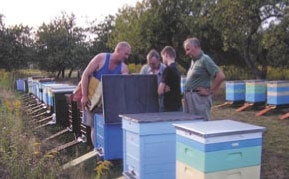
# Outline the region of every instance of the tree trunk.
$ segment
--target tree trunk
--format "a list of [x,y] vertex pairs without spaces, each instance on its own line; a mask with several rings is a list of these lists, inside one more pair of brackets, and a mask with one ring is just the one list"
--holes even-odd
[[244,58],[245,62],[247,65],[251,70],[253,72],[257,79],[261,79],[262,78],[261,75],[262,77],[260,70],[258,70],[258,69],[254,64],[250,56],[250,55],[251,39],[252,41],[251,37],[248,37],[246,40],[244,52]]
[[61,75],[61,70],[59,70],[57,74],[56,79],[59,79],[60,73]]
[[79,82],[81,79],[81,71],[79,70],[77,70],[77,78]]
[[267,69],[268,65],[267,64],[263,64],[262,66],[261,75],[261,79],[266,79],[267,73]]
[[62,78],[66,77],[65,76],[65,68],[62,68]]
[[73,68],[71,68],[69,73],[68,76],[70,79],[73,71]]

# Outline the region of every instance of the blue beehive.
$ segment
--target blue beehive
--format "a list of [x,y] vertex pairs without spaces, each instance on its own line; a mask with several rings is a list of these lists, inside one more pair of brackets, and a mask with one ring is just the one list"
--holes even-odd
[[262,151],[262,134],[265,129],[266,128],[257,126],[234,121],[228,120],[223,120],[219,121],[213,121],[196,123],[178,124],[175,125],[177,129],[177,178],[182,179],[190,178],[199,179],[219,179],[230,178],[247,179],[249,178],[256,179],[260,178],[261,153]]
[[27,83],[27,79],[20,79],[16,80],[16,89],[20,91],[27,92],[28,88]]
[[181,92],[183,95],[185,91],[186,77],[186,76],[181,76],[181,86],[180,84],[181,88]]
[[19,80],[20,79],[16,80],[16,90],[19,90]]
[[35,94],[35,81],[38,79],[44,78],[42,77],[28,77],[27,82],[28,80],[28,92],[32,94]]
[[192,123],[192,121],[201,121],[202,117],[180,112],[167,112],[163,113],[152,113],[140,114],[122,115],[123,141],[124,150],[123,153],[123,172],[125,176],[129,178],[152,179],[158,179],[162,178],[169,179],[174,179],[176,175],[176,131],[172,124],[181,123]]
[[21,83],[21,79],[17,79],[19,80],[16,80],[16,88],[17,90],[21,90],[21,85],[20,87]]
[[52,109],[53,108],[55,104],[54,105],[54,100],[55,94],[60,93],[64,93],[68,94],[73,92],[75,88],[75,86],[65,85],[65,83],[62,87],[62,85],[56,86],[48,86],[48,107],[49,105]]
[[27,93],[28,91],[28,79],[26,77],[24,80],[23,78],[24,88],[24,92]]
[[289,81],[270,81],[272,82],[268,82],[267,87],[267,104],[272,105],[285,105],[289,104]]
[[266,101],[266,82],[262,80],[249,80],[245,82],[246,86],[246,90],[245,101],[248,102],[257,103],[261,103]]
[[65,94],[70,94],[74,91],[75,87],[76,86],[65,86],[61,87],[51,87],[50,90],[49,90],[52,96],[52,101],[50,101],[51,108],[56,118],[54,119],[56,123],[64,126],[68,126],[69,122],[68,113],[68,105],[67,103]]
[[[94,135],[95,133],[94,139],[95,149],[101,152],[105,160],[120,159],[123,157],[122,134],[122,121],[119,115],[124,113],[128,114],[141,113],[145,113],[158,112],[159,110],[158,104],[157,85],[157,79],[156,75],[102,75],[102,89],[103,87],[102,105],[103,109],[101,114],[95,114],[94,120],[95,130]],[[141,81],[141,85],[138,83]]]
[[226,99],[227,101],[231,101],[235,102],[244,101],[245,99],[245,82],[243,81],[227,81],[226,84]]
[[28,80],[28,92],[32,94],[35,94],[35,81],[38,79],[44,78],[42,77],[28,77],[27,82]]
[[36,97],[37,93],[37,84],[38,84],[37,80],[33,80],[33,92],[32,90],[33,95],[35,95]]
[[70,85],[66,84],[58,84],[55,83],[51,84],[43,84],[42,87],[42,97],[43,101],[47,106],[49,102],[49,91],[50,87],[56,87],[63,86],[61,87],[68,86]]
[[95,131],[94,132],[95,136],[95,140],[94,144],[97,149],[101,151],[103,155],[103,159],[105,160],[122,159],[123,152],[122,148],[123,144],[122,137],[122,132],[121,123],[106,123],[102,114],[95,114],[95,120],[94,127]]
[[53,84],[55,84],[55,81],[47,81],[41,82],[40,80],[39,85],[39,96],[38,96],[41,101],[44,102],[45,98],[42,97],[44,96],[43,93],[44,95],[43,90],[44,85]]
[[39,80],[41,79],[37,79],[33,81],[33,89],[34,87],[33,93],[35,96],[39,98]]
[[50,78],[39,78],[41,79],[36,79],[34,83],[35,85],[35,94],[38,98],[38,100],[39,98],[41,102],[42,100],[42,84],[53,84],[55,83],[54,79]]
[[28,92],[31,93],[32,93],[33,89],[33,81],[32,77],[28,77],[27,82],[28,80]]

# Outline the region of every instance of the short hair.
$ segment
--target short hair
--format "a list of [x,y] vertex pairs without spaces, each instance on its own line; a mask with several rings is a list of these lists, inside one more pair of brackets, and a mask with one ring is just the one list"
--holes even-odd
[[193,46],[196,47],[201,47],[200,42],[196,37],[192,37],[194,38],[189,38],[184,41],[183,46],[184,46],[189,43]]
[[171,58],[175,59],[176,57],[176,53],[175,49],[171,46],[166,46],[166,48],[165,46],[161,52],[162,56],[164,54],[166,54]]
[[129,43],[125,41],[123,41],[119,42],[116,46],[115,51],[118,49],[129,48],[131,49],[131,47]]
[[160,60],[160,54],[154,49],[153,49],[148,52],[150,53],[148,53],[146,58],[148,59],[146,60],[152,59],[150,58],[155,57],[159,62]]

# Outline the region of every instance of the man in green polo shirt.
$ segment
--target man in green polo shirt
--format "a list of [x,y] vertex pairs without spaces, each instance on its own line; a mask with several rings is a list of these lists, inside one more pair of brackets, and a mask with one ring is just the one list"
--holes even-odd
[[219,87],[224,80],[225,79],[225,75],[208,55],[204,54],[201,48],[199,40],[196,38],[190,38],[184,41],[184,47],[186,54],[192,58],[191,65],[188,71],[187,76],[185,87],[186,91],[184,96],[185,100],[185,110],[187,113],[191,113],[195,115],[203,115],[206,120],[210,120],[210,112],[212,104],[212,97]]

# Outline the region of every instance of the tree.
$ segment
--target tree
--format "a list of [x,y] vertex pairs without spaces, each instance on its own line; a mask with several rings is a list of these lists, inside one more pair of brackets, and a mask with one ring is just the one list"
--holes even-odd
[[116,17],[116,25],[109,38],[109,43],[111,46],[115,45],[118,41],[127,40],[133,47],[132,57],[130,61],[131,62],[137,63],[145,60],[146,53],[153,48],[159,51],[166,45],[171,45],[177,50],[177,60],[183,67],[188,68],[190,64],[190,60],[185,56],[183,48],[183,42],[186,38],[194,36],[199,37],[202,42],[202,47],[210,54],[217,58],[216,62],[221,62],[222,58],[229,53],[223,51],[222,46],[221,33],[214,28],[210,22],[207,16],[205,16],[206,12],[215,3],[209,3],[212,1],[198,0],[181,0],[177,1],[173,0],[144,0],[141,2],[137,3],[135,7],[125,7],[120,10]]
[[[253,1],[249,0],[221,0],[217,2],[216,6],[211,9],[210,13],[207,14],[215,28],[221,33],[224,47],[224,50],[232,49],[236,49],[239,53],[243,60],[256,77],[264,79],[267,73],[268,59],[268,51],[261,42],[264,36],[264,31],[266,31],[266,27],[263,25],[266,21],[272,18],[276,21],[280,18],[284,17],[284,11],[286,4],[284,0],[257,0]],[[261,69],[257,67],[261,65]]]
[[116,16],[115,24],[115,28],[114,28],[109,36],[108,43],[108,45],[111,49],[114,48],[119,41],[125,41],[129,42],[132,47],[132,55],[129,60],[128,62],[134,62],[138,61],[138,59],[142,57],[138,56],[145,53],[144,49],[147,49],[147,45],[143,38],[141,34],[140,22],[139,21],[141,20],[140,13],[137,8],[126,6],[121,9],[120,9],[118,14]]
[[289,62],[288,58],[289,54],[289,6],[286,7],[285,12],[284,18],[281,19],[280,22],[276,23],[272,22],[264,34],[264,38],[262,39],[262,43],[268,52],[268,60],[270,65],[280,67],[289,67]]
[[104,21],[100,22],[97,24],[92,25],[89,30],[91,31],[89,32],[95,36],[92,42],[90,49],[91,54],[98,54],[98,53],[111,51],[114,49],[108,46],[108,42],[109,36],[113,30],[115,25],[115,16],[111,15],[109,15],[105,17]]
[[72,13],[70,16],[65,13],[62,13],[62,17],[54,20],[49,24],[43,24],[38,30],[36,34],[37,39],[38,53],[39,60],[38,63],[40,68],[52,72],[58,72],[57,79],[61,73],[63,78],[65,75],[65,69],[70,69],[70,76],[73,69],[78,68],[81,61],[86,58],[86,56],[88,53],[88,46],[85,41],[84,29],[76,26],[75,21],[75,17]]
[[31,28],[27,26],[20,25],[16,25],[9,27],[5,27],[5,25],[3,21],[3,17],[4,16],[0,15],[0,68],[3,68],[9,71],[13,70],[14,69],[25,68],[31,60],[35,55],[35,52],[34,45],[32,37]]

